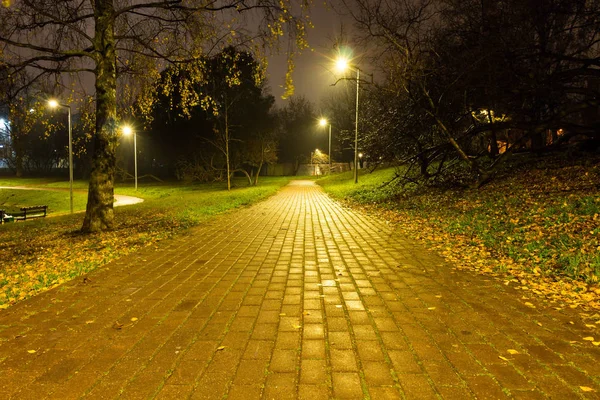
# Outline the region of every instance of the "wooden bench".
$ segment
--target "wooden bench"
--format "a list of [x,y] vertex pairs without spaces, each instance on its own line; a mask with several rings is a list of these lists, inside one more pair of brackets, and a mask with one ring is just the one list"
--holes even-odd
[[19,215],[15,215],[15,220],[28,220],[26,219],[45,217],[47,214],[47,206],[45,205],[38,206],[24,207],[19,210],[23,213]]

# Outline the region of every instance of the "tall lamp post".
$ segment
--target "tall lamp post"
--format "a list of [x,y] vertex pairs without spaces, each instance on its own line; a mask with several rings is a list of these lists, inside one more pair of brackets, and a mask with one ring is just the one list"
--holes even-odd
[[66,104],[62,104],[54,99],[50,99],[48,102],[49,107],[55,109],[53,108],[61,107],[66,108],[68,112],[68,136],[69,142],[68,146],[69,152],[69,169],[70,191],[70,211],[71,215],[74,211],[73,206],[73,162],[72,139],[71,116],[71,109],[70,105]]
[[356,104],[355,127],[355,134],[354,169],[354,183],[358,183],[358,135],[359,113],[359,100],[360,78],[360,69],[357,67],[352,67],[349,62],[346,58],[338,58],[336,61],[336,68],[339,72],[343,72],[349,69],[356,71]]
[[137,159],[137,149],[136,138],[136,134],[131,127],[126,125],[122,129],[123,133],[128,136],[132,134],[133,134],[134,148],[134,169],[135,189],[137,192],[138,184],[138,180]]
[[324,126],[329,125],[329,148],[328,152],[329,158],[329,172],[331,175],[332,167],[332,162],[331,143],[331,125],[325,118],[321,118],[319,122],[320,126]]

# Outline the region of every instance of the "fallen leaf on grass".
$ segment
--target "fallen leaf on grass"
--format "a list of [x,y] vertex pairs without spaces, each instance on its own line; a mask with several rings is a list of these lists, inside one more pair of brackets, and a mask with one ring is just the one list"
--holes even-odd
[[215,350],[220,351],[221,351],[225,349],[227,347],[225,346],[220,346]]
[[594,342],[592,341],[594,341],[594,337],[588,336],[589,337],[584,337],[583,340],[588,341]]
[[435,307],[429,307],[428,310],[434,310],[437,308]]
[[132,322],[134,322],[138,320],[138,318],[137,317],[133,317],[129,320]]
[[94,320],[89,320],[85,322],[87,324],[91,324],[95,322]]
[[585,326],[588,328],[592,329],[596,328],[596,326],[591,324],[586,324]]
[[584,386],[580,386],[580,389],[584,392],[589,392],[596,391],[592,388]]
[[516,350],[512,349],[508,349],[507,352],[512,355],[519,354],[521,354]]
[[28,350],[28,353],[32,354],[36,353],[36,350]]
[[600,342],[596,342],[594,341],[591,343],[595,346],[599,346],[600,344]]
[[123,328],[124,325],[118,321],[117,321],[112,325],[113,329],[119,330]]
[[280,313],[279,316],[286,316],[286,313]]
[[536,308],[536,306],[529,302],[525,302],[524,305],[531,308]]
[[293,325],[291,326],[295,329],[300,329],[301,327],[301,325]]
[[505,361],[509,361],[510,360],[502,356],[499,356],[499,358]]

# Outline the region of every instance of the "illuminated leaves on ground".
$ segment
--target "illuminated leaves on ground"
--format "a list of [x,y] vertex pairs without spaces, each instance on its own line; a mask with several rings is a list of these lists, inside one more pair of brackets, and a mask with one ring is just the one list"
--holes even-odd
[[[115,231],[83,236],[77,232],[81,222],[78,217],[51,218],[23,223],[17,223],[11,226],[5,225],[0,233],[0,251],[2,255],[2,266],[0,270],[0,308],[5,308],[16,302],[53,287],[105,264],[113,259],[130,253],[143,246],[149,245],[171,233],[178,226],[172,223],[165,224],[164,217],[158,213],[154,215],[137,215],[131,212],[118,213],[119,225]],[[148,219],[155,220],[151,224]]]
[[600,195],[600,165],[559,167],[550,165],[546,168],[518,171],[510,178],[500,178],[480,189],[428,192],[417,195],[400,196],[380,209],[384,217],[412,237],[421,240],[441,254],[459,270],[466,269],[502,278],[505,284],[524,291],[524,306],[532,305],[528,296],[542,296],[565,307],[578,308],[582,310],[600,308]]

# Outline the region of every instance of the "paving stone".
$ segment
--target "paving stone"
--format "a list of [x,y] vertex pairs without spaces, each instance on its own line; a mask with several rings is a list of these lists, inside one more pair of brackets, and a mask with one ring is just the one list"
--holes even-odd
[[332,373],[333,389],[333,394],[335,398],[344,399],[363,399],[363,395],[360,378],[357,373],[339,372]]
[[317,385],[322,384],[328,380],[327,365],[325,360],[319,360],[305,359],[301,361],[300,378],[300,383],[305,384],[313,385]]

